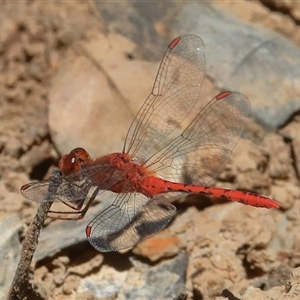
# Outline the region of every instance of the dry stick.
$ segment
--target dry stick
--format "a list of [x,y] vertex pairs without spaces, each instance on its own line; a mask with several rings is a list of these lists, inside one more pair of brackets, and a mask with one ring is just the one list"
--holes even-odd
[[38,243],[38,238],[42,227],[44,223],[52,203],[50,201],[45,203],[41,203],[39,207],[36,215],[29,227],[25,238],[23,244],[20,260],[13,280],[7,300],[24,299],[32,299],[33,293],[37,296],[34,292],[30,283],[29,284],[29,279],[30,267],[32,259]]
[[[29,227],[25,238],[23,244],[20,260],[8,295],[7,300],[26,300],[41,299],[37,293],[33,290],[32,286],[29,282],[30,265],[38,242],[40,231],[47,217],[50,208],[53,202],[45,202],[41,203],[33,220]],[[59,169],[54,169],[51,174],[49,179],[50,183],[48,191],[54,192],[58,188],[59,184],[59,179],[61,176]],[[46,199],[47,195],[46,193],[45,197]]]

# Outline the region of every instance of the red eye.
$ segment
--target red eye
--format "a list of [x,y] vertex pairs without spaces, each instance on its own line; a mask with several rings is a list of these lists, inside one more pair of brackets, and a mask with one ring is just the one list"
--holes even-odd
[[61,171],[64,175],[67,175],[71,173],[80,169],[80,162],[79,164],[75,156],[72,153],[72,152],[68,155],[64,155],[60,161],[59,163],[59,167]]

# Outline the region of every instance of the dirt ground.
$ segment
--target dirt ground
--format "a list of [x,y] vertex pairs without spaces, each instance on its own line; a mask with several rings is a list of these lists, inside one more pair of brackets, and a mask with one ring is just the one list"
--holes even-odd
[[[0,220],[17,214],[24,226],[20,233],[21,241],[36,211],[37,205],[23,199],[19,192],[20,187],[27,182],[45,179],[62,156],[76,146],[86,147],[79,135],[84,135],[92,150],[93,155],[100,155],[121,149],[122,141],[134,114],[150,90],[162,51],[156,57],[149,53],[149,61],[130,56],[139,45],[122,38],[122,34],[116,32],[117,25],[108,21],[109,9],[105,19],[101,16],[96,2],[48,1],[24,1],[16,3],[3,1],[1,5],[0,54],[0,116],[0,189],[1,193]],[[178,203],[179,216],[169,227],[156,237],[145,241],[127,253],[100,254],[86,242],[61,250],[58,243],[57,253],[33,263],[33,281],[44,299],[151,299],[147,296],[133,296],[130,286],[142,280],[139,273],[133,273],[132,266],[142,270],[145,264],[153,268],[184,252],[190,260],[184,273],[186,290],[190,299],[296,299],[300,298],[299,277],[299,200],[300,145],[299,140],[300,121],[297,110],[288,122],[275,132],[268,131],[251,120],[247,126],[246,139],[241,140],[236,148],[228,165],[215,184],[220,187],[239,188],[270,196],[282,203],[279,211],[262,210],[232,205],[213,198],[214,206],[207,198],[201,206],[192,196],[183,203]],[[122,51],[117,48],[105,52],[101,59],[115,59],[108,75],[111,81],[102,85],[100,76],[98,96],[108,99],[137,99],[137,103],[129,102],[121,108],[125,115],[124,119],[113,118],[113,124],[103,125],[112,120],[115,110],[102,105],[100,109],[108,115],[86,116],[83,112],[84,104],[75,108],[78,114],[73,115],[67,125],[58,118],[53,118],[53,110],[68,110],[71,104],[67,102],[55,102],[54,82],[60,88],[70,83],[73,77],[67,78],[63,72],[82,54],[82,45],[92,48],[90,42],[100,36],[105,40],[119,39]],[[225,1],[214,3],[222,10],[227,11],[244,21],[279,32],[300,46],[300,5],[294,1]],[[125,282],[128,286],[107,296],[101,295],[82,287],[82,281],[88,288],[87,280],[94,276],[98,282],[102,278],[113,285],[117,282]],[[96,141],[92,133],[79,132],[77,128],[82,118],[90,119],[96,132],[105,128],[108,140]],[[114,77],[114,68],[128,69],[128,62],[137,59],[134,72],[141,75],[141,82],[128,87],[129,75],[120,73]],[[168,44],[168,29],[166,24],[158,22],[152,27]],[[214,96],[218,91],[207,78],[204,95]],[[125,12],[120,21],[126,27]],[[173,17],[171,9],[165,19]],[[65,132],[64,136],[56,135],[57,131]],[[141,287],[134,292],[143,295]],[[122,265],[120,269],[115,269],[115,263]],[[48,227],[55,223],[47,220]],[[85,95],[88,104],[89,91]],[[80,70],[73,74],[82,75]]]

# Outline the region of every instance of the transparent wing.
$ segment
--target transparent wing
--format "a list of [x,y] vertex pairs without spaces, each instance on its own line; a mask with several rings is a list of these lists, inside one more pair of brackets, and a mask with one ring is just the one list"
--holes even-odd
[[149,163],[146,166],[160,176],[167,180],[189,184],[206,185],[219,174],[226,164],[244,129],[246,120],[250,110],[250,102],[246,96],[235,92],[223,92],[210,101],[200,112],[180,136],[175,139],[149,159]]
[[108,208],[103,211],[88,224],[86,231],[87,237],[92,246],[99,251],[104,252],[114,251],[131,247],[139,242],[156,234],[164,228],[169,222],[176,212],[175,206],[160,198],[148,198],[144,195],[135,193],[136,194],[122,194],[118,195],[114,202]]
[[150,94],[136,116],[127,134],[126,140],[123,151],[143,160],[146,160],[151,151],[156,145],[167,137],[184,119],[191,111],[197,101],[199,96],[204,75],[205,62],[204,47],[203,41],[197,35],[183,35],[172,41],[168,48],[160,65],[151,94]]
[[58,169],[54,169],[48,181],[39,181],[26,184],[21,187],[21,194],[29,200],[40,202],[46,202],[63,201],[61,202],[79,201],[89,197],[94,192],[95,188],[100,188],[100,190],[107,190],[117,182],[120,181],[122,173],[115,174],[110,165],[106,164],[93,165],[86,167],[67,176],[62,176],[60,171]]

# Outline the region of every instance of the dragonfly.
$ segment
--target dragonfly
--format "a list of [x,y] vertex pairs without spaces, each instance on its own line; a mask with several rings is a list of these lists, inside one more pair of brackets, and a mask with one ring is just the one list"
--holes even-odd
[[[59,169],[55,169],[48,180],[29,183],[21,187],[22,196],[30,200],[40,202],[61,202],[72,209],[68,212],[77,214],[76,219],[83,218],[95,198],[106,190],[117,194],[113,202],[96,216],[86,227],[86,236],[93,247],[102,252],[115,251],[132,247],[143,240],[156,234],[166,227],[176,213],[176,208],[170,201],[170,197],[181,197],[188,194],[203,194],[216,197],[221,197],[244,204],[264,208],[279,208],[280,204],[276,201],[264,196],[245,191],[211,187],[210,183],[218,176],[228,161],[233,149],[242,135],[250,110],[250,101],[245,95],[231,91],[223,91],[201,108],[197,114],[193,111],[198,101],[205,71],[205,59],[204,44],[201,38],[196,35],[189,34],[177,37],[170,43],[162,60],[151,92],[135,117],[127,133],[122,151],[92,159],[88,152],[82,148],[75,148],[68,154],[63,156],[59,164]],[[195,113],[189,125],[182,129],[187,117]]]

